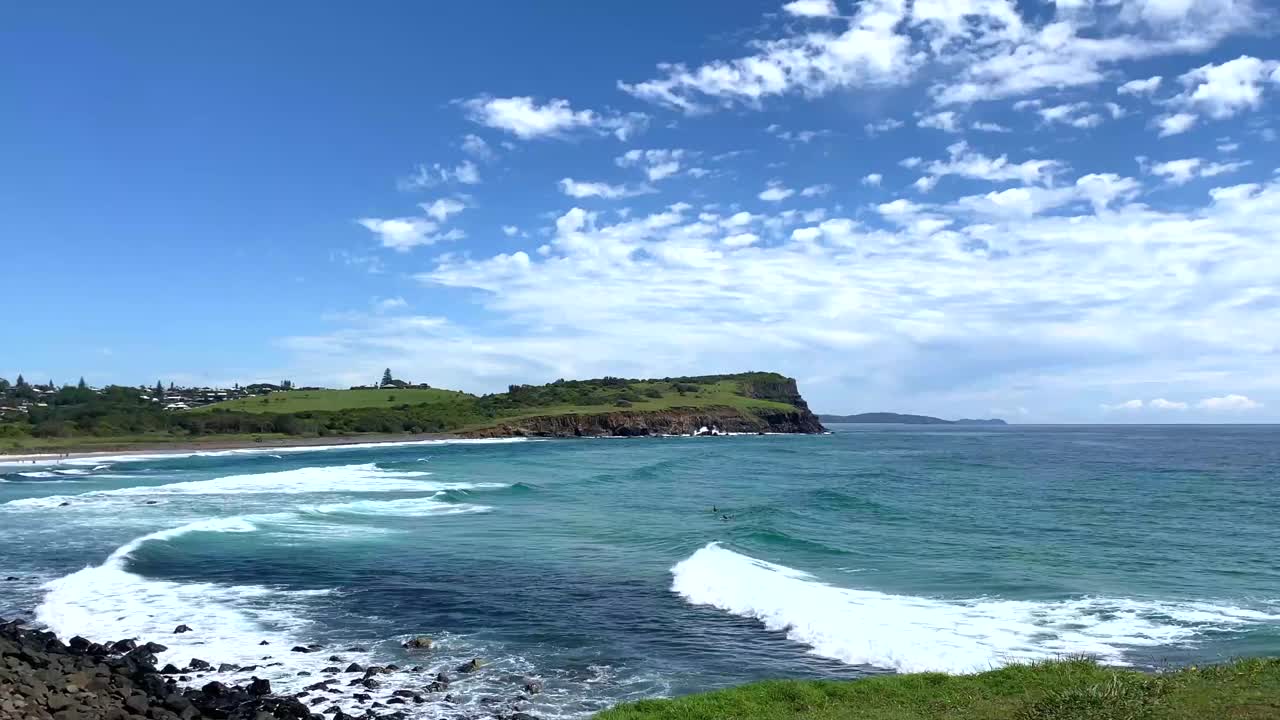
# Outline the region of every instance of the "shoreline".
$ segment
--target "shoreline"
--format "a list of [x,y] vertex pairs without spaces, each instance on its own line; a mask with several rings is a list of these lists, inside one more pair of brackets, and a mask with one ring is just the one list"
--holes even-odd
[[102,458],[124,454],[141,453],[152,455],[187,455],[207,451],[256,449],[263,450],[372,444],[407,444],[435,441],[468,439],[456,433],[434,433],[402,434],[378,434],[320,437],[276,438],[261,441],[217,439],[174,442],[122,442],[117,444],[105,443],[101,448],[90,451],[43,452],[11,452],[0,449],[0,465],[20,463],[45,463],[69,460]]

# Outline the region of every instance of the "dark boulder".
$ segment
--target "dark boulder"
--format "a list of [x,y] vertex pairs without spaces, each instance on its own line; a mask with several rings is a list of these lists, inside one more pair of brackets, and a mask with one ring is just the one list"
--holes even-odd
[[202,693],[210,697],[219,697],[227,693],[227,686],[220,682],[216,681],[213,681],[208,683],[201,688]]
[[356,663],[352,662],[346,669],[345,672],[351,673],[354,672],[364,672],[365,668]]
[[473,659],[455,668],[458,673],[472,673],[477,671],[483,667],[483,663],[478,659]]
[[541,693],[543,689],[543,682],[536,678],[525,678],[523,684],[525,691],[531,695]]
[[417,636],[402,643],[402,647],[406,649],[431,649],[433,645],[433,640],[427,636]]
[[185,624],[180,624],[174,629],[173,634],[181,634],[191,632],[192,628]]
[[163,674],[168,675],[173,675],[178,674],[182,671],[171,663],[166,665],[159,671]]
[[291,650],[291,652],[300,653],[309,653],[313,651],[309,648],[304,646],[294,646]]
[[261,646],[265,646],[270,644],[267,640],[263,640],[258,643]]
[[435,677],[435,682],[439,683],[445,686],[447,686],[451,683],[451,679],[445,672],[439,672]]
[[68,647],[74,652],[84,653],[94,644],[87,639],[80,636],[74,636],[68,643]]
[[381,687],[381,683],[377,680],[372,678],[365,678],[360,684],[369,689],[377,689]]
[[133,650],[137,647],[136,641],[132,639],[124,639],[111,644],[111,650],[117,653],[126,653]]
[[189,664],[189,668],[194,671],[207,671],[213,669],[211,664],[206,661],[197,658],[193,658]]
[[158,643],[153,642],[149,642],[141,646],[151,653],[162,653],[168,650],[168,647]]
[[271,686],[269,680],[253,677],[248,687],[248,692],[252,695],[259,696],[271,694]]
[[225,663],[221,663],[217,668],[218,672],[230,672],[235,671],[241,668],[237,665]]

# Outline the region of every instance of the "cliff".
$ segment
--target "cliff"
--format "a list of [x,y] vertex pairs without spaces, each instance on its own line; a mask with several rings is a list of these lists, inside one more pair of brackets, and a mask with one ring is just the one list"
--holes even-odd
[[789,411],[775,410],[746,411],[730,407],[707,407],[703,408],[676,408],[654,411],[631,411],[621,410],[612,412],[535,416],[501,421],[496,425],[462,433],[465,437],[480,438],[507,437],[599,437],[603,436],[632,437],[659,435],[690,435],[706,428],[732,433],[820,433],[826,431],[818,420],[806,407]]

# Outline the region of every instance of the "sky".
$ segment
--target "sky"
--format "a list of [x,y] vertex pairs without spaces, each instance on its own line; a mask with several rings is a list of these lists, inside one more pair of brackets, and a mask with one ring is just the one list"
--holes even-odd
[[1038,422],[1280,422],[1280,6],[1260,0],[833,0],[607,3],[550,0],[538,3],[22,3],[6,9],[0,41],[0,288],[8,311],[0,333],[0,377],[62,382],[198,385],[277,380],[337,387],[375,382],[387,366],[400,378],[479,393],[563,378],[652,377],[771,369],[795,377],[813,409],[826,412],[892,411]]

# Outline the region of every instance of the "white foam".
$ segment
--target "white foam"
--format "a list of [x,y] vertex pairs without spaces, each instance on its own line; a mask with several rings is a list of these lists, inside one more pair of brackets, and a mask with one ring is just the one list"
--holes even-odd
[[1123,665],[1126,649],[1190,643],[1207,631],[1235,629],[1248,624],[1280,621],[1280,615],[1224,605],[1098,598],[1045,602],[988,599],[948,600],[890,594],[832,586],[805,572],[745,556],[712,543],[673,567],[673,590],[694,605],[710,605],[735,615],[759,619],[769,630],[784,631],[789,639],[810,646],[813,653],[851,664],[871,665],[905,672],[936,671],[955,673],[977,672],[1013,662],[1051,658],[1068,654],[1091,654],[1106,662]]
[[380,515],[414,517],[438,516],[487,512],[492,510],[490,506],[462,503],[453,503],[441,502],[431,498],[406,498],[394,500],[367,500],[314,506],[303,511],[326,515],[340,514],[359,515]]
[[[270,595],[276,591],[257,586],[222,586],[208,583],[188,584],[149,580],[125,570],[130,555],[147,542],[167,541],[192,532],[243,533],[256,531],[256,526],[246,518],[231,517],[200,521],[143,535],[116,549],[102,565],[86,568],[45,584],[46,596],[36,610],[36,619],[64,638],[79,634],[98,639],[139,638],[162,641],[171,648],[160,657],[162,661],[183,665],[194,656],[217,662],[250,662],[260,640],[266,638],[274,644],[289,642],[281,628],[300,627],[301,621],[277,607],[246,608],[244,602]],[[173,636],[175,626],[186,623],[198,627],[199,632]]]
[[0,506],[9,509],[39,509],[56,508],[66,501],[74,505],[143,497],[203,495],[285,494],[351,492],[425,492],[476,487],[473,483],[434,483],[417,479],[431,475],[422,471],[398,471],[381,469],[372,463],[356,465],[299,468],[292,470],[230,476],[207,480],[191,481],[151,486],[140,486],[88,492],[76,495],[62,495],[13,500]]

